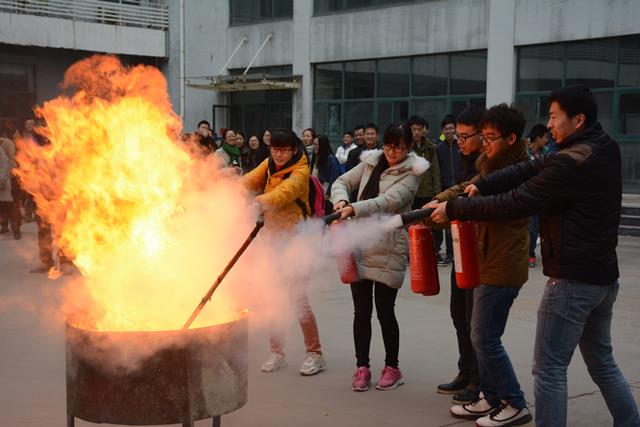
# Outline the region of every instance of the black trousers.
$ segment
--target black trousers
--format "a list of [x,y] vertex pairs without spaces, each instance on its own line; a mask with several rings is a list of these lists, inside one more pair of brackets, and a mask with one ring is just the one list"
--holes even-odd
[[358,367],[364,366],[369,367],[369,354],[372,331],[371,326],[371,321],[373,309],[373,302],[375,298],[376,311],[381,327],[386,354],[385,361],[386,366],[398,368],[399,338],[399,328],[394,310],[395,302],[398,290],[381,283],[368,280],[361,280],[350,285],[354,306],[354,316],[353,331],[357,363]]
[[460,375],[469,380],[470,384],[477,386],[479,385],[478,369],[476,357],[472,344],[470,336],[471,328],[471,319],[473,307],[473,289],[467,290],[458,288],[455,275],[455,267],[452,263],[451,279],[450,313],[456,333],[459,352],[458,367]]

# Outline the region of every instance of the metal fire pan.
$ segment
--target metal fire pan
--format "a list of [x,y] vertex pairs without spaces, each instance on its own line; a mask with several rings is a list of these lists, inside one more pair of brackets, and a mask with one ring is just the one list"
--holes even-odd
[[66,376],[67,414],[73,425],[73,416],[94,423],[106,423],[126,425],[190,424],[196,420],[214,418],[242,407],[248,400],[248,322],[246,314],[240,314],[236,320],[207,327],[186,330],[141,332],[100,332],[81,329],[68,324],[66,330]]

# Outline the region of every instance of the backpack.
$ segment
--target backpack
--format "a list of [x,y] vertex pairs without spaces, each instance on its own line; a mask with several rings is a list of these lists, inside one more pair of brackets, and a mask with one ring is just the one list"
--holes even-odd
[[[308,212],[304,201],[299,198],[294,201],[299,206],[302,211],[303,216],[305,220],[310,217],[315,218],[320,218],[325,216],[325,213],[329,207],[325,202],[325,192],[323,187],[319,180],[314,176],[310,175],[309,182],[309,205],[312,212]],[[283,175],[283,180],[289,178],[291,174],[291,171]]]

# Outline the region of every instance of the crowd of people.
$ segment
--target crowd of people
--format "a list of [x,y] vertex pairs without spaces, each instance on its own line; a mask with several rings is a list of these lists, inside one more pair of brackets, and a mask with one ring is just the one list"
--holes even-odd
[[[582,85],[558,89],[550,95],[549,123],[534,125],[524,139],[525,120],[521,111],[504,103],[486,109],[474,105],[442,119],[435,143],[429,136],[431,126],[423,117],[413,116],[403,123],[391,123],[380,136],[377,124],[369,123],[346,130],[335,153],[328,137],[308,127],[299,136],[290,129],[268,129],[258,135],[247,135],[238,130],[223,129],[217,141],[208,122],[200,122],[194,135],[205,150],[218,157],[226,167],[237,169],[246,187],[256,194],[254,208],[263,214],[266,240],[295,232],[296,226],[319,212],[315,199],[320,195],[326,202],[320,205],[322,213],[338,212],[341,220],[402,213],[415,209],[432,208],[434,213],[425,221],[435,235],[435,250],[439,266],[451,265],[450,313],[458,343],[457,375],[436,387],[438,393],[451,394],[455,405],[449,409],[452,417],[474,420],[478,426],[518,426],[533,419],[520,384],[502,340],[512,306],[528,277],[529,269],[536,266],[536,245],[540,234],[543,273],[549,277],[538,311],[533,371],[537,426],[566,426],[567,400],[567,368],[577,346],[580,350],[593,380],[598,385],[617,426],[640,426],[640,416],[630,388],[612,356],[611,331],[612,308],[618,292],[617,229],[621,207],[621,163],[619,146],[603,130],[597,119],[597,103],[591,91]],[[351,381],[352,391],[364,392],[371,387],[370,350],[374,305],[380,325],[385,351],[384,367],[375,386],[379,390],[392,390],[405,381],[399,365],[400,327],[395,314],[396,297],[404,281],[408,260],[407,232],[401,228],[387,231],[377,243],[353,251],[359,278],[349,283],[354,307],[353,330],[356,368]],[[300,271],[286,283],[303,334],[306,354],[299,372],[307,377],[320,373],[326,366],[318,325],[307,295],[311,272]],[[457,284],[450,220],[476,220],[479,281],[474,289],[460,289]],[[17,184],[11,177],[15,147],[3,133],[0,154],[0,202],[3,232],[12,230],[17,240],[25,197],[16,191]],[[284,349],[284,328],[273,324],[270,335],[271,356],[262,366],[262,372],[276,372],[287,365]],[[46,254],[46,240],[40,249],[44,269],[52,263],[50,244]],[[39,219],[39,240],[51,239],[51,229]],[[23,132],[32,132],[33,123],[27,123]]]

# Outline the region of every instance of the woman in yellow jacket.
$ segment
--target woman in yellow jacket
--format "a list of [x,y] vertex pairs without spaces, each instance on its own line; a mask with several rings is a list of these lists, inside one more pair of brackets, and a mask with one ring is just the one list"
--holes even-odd
[[[243,177],[245,185],[251,190],[259,194],[255,199],[264,215],[266,238],[273,238],[287,232],[293,232],[297,224],[307,218],[310,212],[309,197],[309,188],[310,172],[307,158],[304,154],[304,150],[295,133],[285,129],[277,129],[272,134],[270,150],[270,156],[253,170]],[[309,273],[288,283],[292,299],[295,306],[302,331],[307,353],[300,370],[301,375],[314,375],[324,369],[326,364],[321,349],[317,323],[308,301]],[[270,338],[271,356],[262,366],[262,372],[274,372],[286,367],[284,352],[284,328],[273,325]]]

